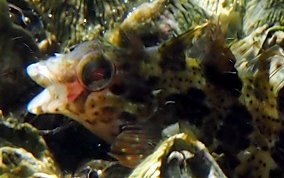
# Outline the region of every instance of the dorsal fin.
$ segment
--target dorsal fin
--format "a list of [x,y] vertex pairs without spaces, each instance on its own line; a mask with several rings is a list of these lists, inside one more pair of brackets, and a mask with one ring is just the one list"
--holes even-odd
[[186,58],[193,58],[198,59],[202,67],[206,79],[212,84],[230,91],[235,95],[239,95],[242,85],[242,83],[237,74],[237,71],[234,66],[235,64],[235,58],[231,51],[227,46],[220,26],[213,18],[207,22],[192,29],[164,43],[159,49],[161,57],[161,62],[160,64],[163,70],[167,70],[180,71],[186,69]]

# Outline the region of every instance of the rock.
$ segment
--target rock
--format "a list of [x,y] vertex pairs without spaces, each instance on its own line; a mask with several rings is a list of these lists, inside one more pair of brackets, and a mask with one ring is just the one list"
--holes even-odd
[[55,178],[60,177],[60,173],[46,144],[42,137],[40,136],[38,131],[34,127],[29,124],[25,123],[20,123],[18,119],[11,117],[7,118],[0,118],[0,131],[1,129],[0,138],[0,175],[6,178],[20,178],[27,177],[50,178]]

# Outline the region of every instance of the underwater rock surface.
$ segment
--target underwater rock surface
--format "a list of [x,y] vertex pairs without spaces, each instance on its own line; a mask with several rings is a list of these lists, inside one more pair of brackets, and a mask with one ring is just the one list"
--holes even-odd
[[55,178],[60,177],[60,173],[48,148],[43,138],[39,134],[38,130],[29,124],[27,123],[19,123],[18,119],[12,117],[6,118],[0,117],[0,131],[1,129],[0,138],[0,173],[1,177],[13,178],[34,177],[38,177]]

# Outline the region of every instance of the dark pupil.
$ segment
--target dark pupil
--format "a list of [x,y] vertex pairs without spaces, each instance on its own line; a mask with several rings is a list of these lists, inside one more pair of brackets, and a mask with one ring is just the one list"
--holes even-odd
[[108,83],[112,76],[113,68],[112,64],[108,61],[102,58],[101,59],[93,60],[89,61],[84,67],[82,71],[82,80],[83,82],[89,89],[94,90],[99,89],[103,87]]

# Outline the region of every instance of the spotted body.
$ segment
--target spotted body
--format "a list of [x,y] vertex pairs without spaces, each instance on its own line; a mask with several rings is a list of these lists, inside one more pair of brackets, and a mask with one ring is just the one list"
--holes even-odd
[[[112,144],[111,154],[120,161],[123,166],[134,167],[148,155],[152,153],[159,141],[165,139],[162,132],[165,127],[176,122],[187,122],[196,129],[196,138],[204,143],[210,152],[224,155],[219,160],[220,167],[228,177],[242,177],[265,178],[277,175],[283,176],[283,131],[282,120],[283,56],[283,29],[280,20],[283,16],[270,19],[272,11],[254,3],[245,1],[194,1],[157,0],[143,3],[134,10],[116,27],[106,32],[104,36],[80,44],[71,52],[54,56],[47,60],[30,65],[27,70],[29,75],[39,84],[46,89],[27,105],[29,111],[36,114],[49,113],[56,113],[68,116],[79,122],[95,134]],[[271,1],[270,5],[263,0],[264,7],[273,7],[278,1]],[[266,16],[254,15],[259,8]],[[250,19],[257,20],[258,24],[248,25]],[[263,22],[269,17],[269,25]],[[280,15],[284,10],[276,10]],[[233,36],[237,40],[230,40]],[[150,157],[158,153],[154,152]]]

